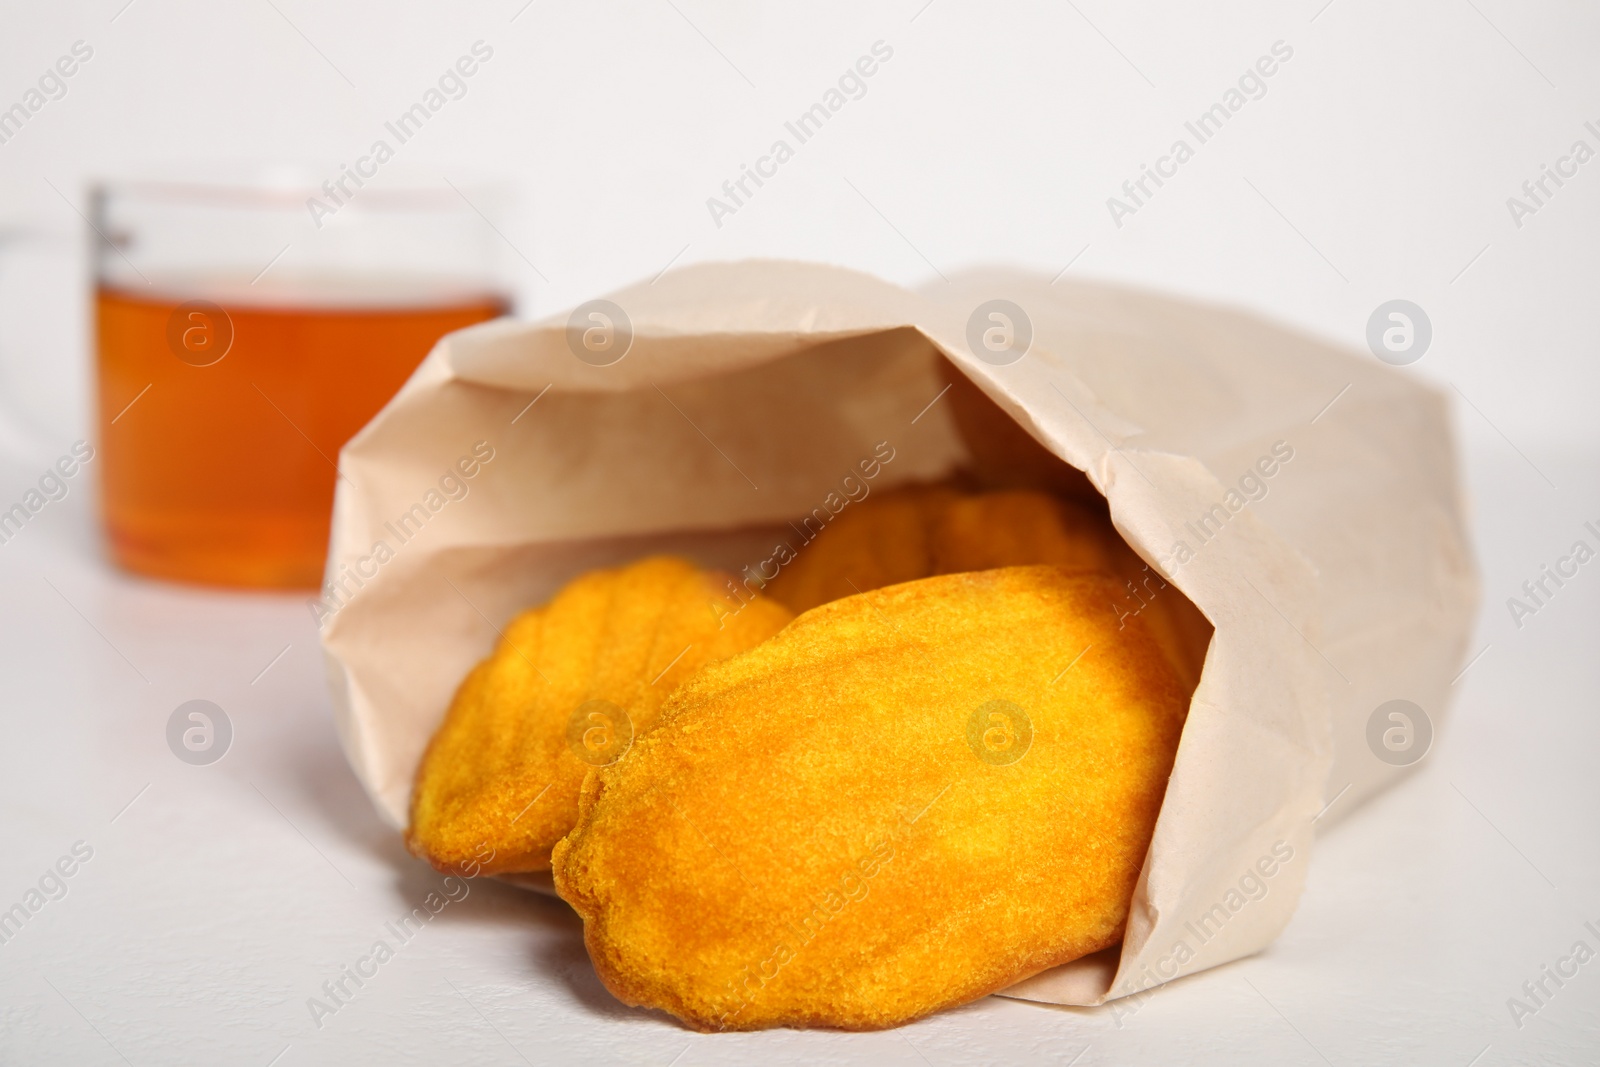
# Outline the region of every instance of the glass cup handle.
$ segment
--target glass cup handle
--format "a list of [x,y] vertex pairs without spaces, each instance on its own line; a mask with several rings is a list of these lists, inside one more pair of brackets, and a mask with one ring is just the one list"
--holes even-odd
[[89,339],[83,332],[81,306],[72,303],[80,295],[71,282],[82,274],[80,235],[18,225],[0,225],[0,459],[31,464],[52,460],[62,443],[83,436],[87,418],[88,362],[84,355]]

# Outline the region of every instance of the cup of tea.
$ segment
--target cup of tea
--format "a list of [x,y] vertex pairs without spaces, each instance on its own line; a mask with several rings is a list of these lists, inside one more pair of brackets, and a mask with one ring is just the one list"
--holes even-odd
[[339,449],[391,398],[443,334],[509,313],[510,301],[497,264],[501,238],[483,211],[494,191],[440,182],[357,183],[343,168],[321,182],[280,175],[245,181],[149,179],[101,182],[93,189],[94,293],[102,508],[110,555],[125,570],[161,578],[216,585],[283,589],[319,586],[327,549]]

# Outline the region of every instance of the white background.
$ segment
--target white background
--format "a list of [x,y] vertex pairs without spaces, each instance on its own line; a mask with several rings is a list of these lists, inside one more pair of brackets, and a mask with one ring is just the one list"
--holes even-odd
[[[611,1003],[584,962],[574,922],[555,907],[486,883],[441,917],[341,1015],[314,1029],[303,1001],[432,884],[373,817],[336,751],[310,618],[293,598],[240,598],[119,578],[100,564],[87,483],[1,550],[0,906],[9,906],[78,838],[97,849],[68,894],[0,950],[0,1063],[245,1062],[429,1061],[687,1063],[837,1059],[936,1064],[1033,1058],[1094,1063],[1593,1063],[1600,1054],[1600,960],[1590,964],[1519,1030],[1505,1002],[1600,920],[1598,577],[1585,571],[1519,630],[1504,602],[1600,517],[1597,329],[1600,325],[1600,159],[1589,162],[1518,228],[1505,202],[1580,139],[1600,150],[1600,10],[1573,2],[1310,3],[998,5],[945,0],[784,7],[659,0],[613,5],[133,1],[0,7],[0,107],[9,106],[77,39],[95,55],[0,153],[0,431],[0,500],[10,502],[89,425],[83,223],[86,180],[177,160],[349,163],[477,40],[495,57],[402,151],[406,165],[511,179],[518,195],[494,217],[525,314],[545,314],[680,262],[761,255],[829,260],[916,285],[982,262],[1124,280],[1246,306],[1361,350],[1368,314],[1386,299],[1414,300],[1433,320],[1433,347],[1409,372],[1436,381],[1455,401],[1484,573],[1483,658],[1461,679],[1456,712],[1417,776],[1324,839],[1302,908],[1285,937],[1264,956],[1176,984],[1127,1018],[991,1000],[893,1034],[702,1038]],[[1279,39],[1295,50],[1267,87],[1120,229],[1105,202],[1155,158]],[[705,203],[881,39],[894,58],[738,212],[716,225]],[[173,706],[200,695],[227,707],[239,732],[225,761],[201,770],[176,763],[161,735]]]

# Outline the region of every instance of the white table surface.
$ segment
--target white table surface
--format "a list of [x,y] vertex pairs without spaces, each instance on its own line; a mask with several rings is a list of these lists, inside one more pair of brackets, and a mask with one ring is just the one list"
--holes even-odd
[[[1600,926],[1600,725],[1594,714],[1600,694],[1600,569],[1587,568],[1518,631],[1503,601],[1600,516],[1600,456],[1531,455],[1557,491],[1498,437],[1473,435],[1468,457],[1486,599],[1475,647],[1491,646],[1458,684],[1458,705],[1417,774],[1324,834],[1297,917],[1269,952],[1165,987],[1131,1013],[1053,1008],[994,997],[890,1033],[701,1035],[610,999],[585,958],[578,921],[562,904],[482,879],[405,944],[338,1013],[315,1025],[306,1001],[387,932],[384,928],[440,883],[379,820],[344,762],[334,734],[313,622],[300,597],[221,594],[136,580],[112,572],[98,557],[90,496],[81,485],[0,550],[0,828],[0,908],[9,907],[79,840],[94,854],[0,952],[0,1062],[22,1064],[624,1063],[660,1067],[706,1063],[1057,1064],[1591,1064],[1600,1061],[1600,957],[1589,962],[1519,1029],[1506,1002],[1580,939],[1600,948],[1584,921]],[[165,722],[177,704],[199,697],[221,704],[235,726],[231,750],[210,767],[181,764],[166,747]],[[0,485],[9,491],[34,475],[7,468]]]

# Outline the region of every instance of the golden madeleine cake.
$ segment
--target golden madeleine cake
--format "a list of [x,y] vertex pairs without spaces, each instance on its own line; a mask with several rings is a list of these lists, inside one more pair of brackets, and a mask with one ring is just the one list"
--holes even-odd
[[522,613],[508,625],[496,647],[463,681],[419,765],[413,791],[407,847],[439,869],[494,873],[548,871],[552,848],[572,826],[577,814],[579,788],[587,770],[621,759],[635,740],[653,727],[666,696],[697,668],[753,647],[782,628],[793,615],[767,596],[750,599],[736,613],[725,610],[722,577],[675,558],[654,557],[613,569],[592,571],[569,582],[547,604]]
[[1040,564],[1107,570],[1111,567],[1111,541],[1117,538],[1106,519],[1084,505],[1035,490],[1010,490],[973,494],[942,484],[908,486],[877,495],[849,508],[798,552],[765,589],[769,595],[799,613],[836,599],[934,575],[1009,566]]
[[930,576],[1014,566],[1049,564],[1073,569],[1109,571],[1112,564],[1112,543],[1118,539],[1108,520],[1087,507],[1037,490],[1007,490],[964,496],[950,500],[933,517]]
[[581,914],[589,953],[604,984],[623,1002],[664,1010],[702,1031],[782,1026],[869,1029],[893,1026],[981,996],[1120,941],[1178,745],[1190,694],[1138,616],[1120,619],[1111,606],[1118,582],[1106,574],[1048,566],[1027,566],[931,577],[839,599],[807,612],[760,645],[701,669],[678,688],[623,762],[592,769],[584,782],[576,825],[554,851],[555,888]]
[[845,509],[811,541],[799,547],[794,560],[784,566],[764,591],[796,613],[844,597],[934,574],[932,531],[942,511],[961,495],[948,485],[912,485],[878,493]]

